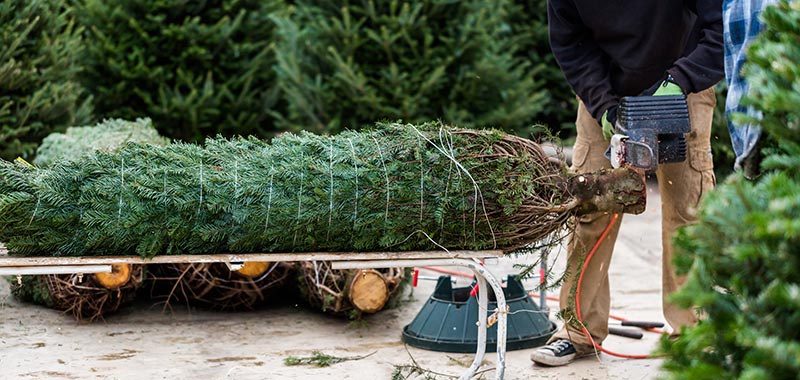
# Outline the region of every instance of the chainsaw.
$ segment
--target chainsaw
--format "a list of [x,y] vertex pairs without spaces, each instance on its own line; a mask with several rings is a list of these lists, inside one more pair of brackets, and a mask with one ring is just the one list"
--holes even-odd
[[651,172],[656,170],[658,164],[680,162],[686,160],[687,145],[685,136],[691,129],[687,103],[685,95],[671,95],[669,96],[631,96],[622,98],[617,111],[617,120],[615,124],[615,133],[611,138],[609,147],[605,154],[615,169],[627,164]]

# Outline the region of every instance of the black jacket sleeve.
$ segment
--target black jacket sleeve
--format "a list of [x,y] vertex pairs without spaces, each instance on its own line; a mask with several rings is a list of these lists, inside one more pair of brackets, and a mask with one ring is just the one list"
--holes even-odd
[[566,79],[578,96],[584,103],[590,113],[595,119],[599,119],[608,108],[618,103],[619,99],[613,92],[610,76],[609,58],[597,45],[593,39],[591,32],[581,20],[574,3],[569,0],[548,0],[548,14],[549,36],[552,51]]
[[699,39],[694,50],[679,58],[668,71],[686,93],[700,92],[714,85],[724,77],[724,57],[722,11],[722,0],[698,0],[696,1],[687,1],[687,5],[696,13],[697,17],[695,24],[695,29],[699,29]]

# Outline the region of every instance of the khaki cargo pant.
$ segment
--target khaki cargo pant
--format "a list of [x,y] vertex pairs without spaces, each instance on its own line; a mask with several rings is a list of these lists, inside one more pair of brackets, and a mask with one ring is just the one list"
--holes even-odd
[[[692,130],[687,136],[687,161],[660,165],[656,173],[662,202],[662,263],[662,301],[665,318],[675,331],[679,331],[680,326],[692,326],[698,321],[693,311],[679,308],[666,301],[666,297],[676,291],[686,278],[676,276],[671,263],[673,250],[671,240],[674,232],[680,227],[696,221],[696,208],[702,195],[714,187],[715,181],[710,145],[711,125],[714,107],[716,102],[713,87],[704,91],[688,95],[687,99]],[[600,343],[607,337],[610,299],[608,268],[622,219],[621,215],[589,264],[583,279],[581,293],[581,310],[584,324],[596,342]],[[577,218],[575,231],[568,245],[567,277],[562,285],[560,296],[560,307],[574,309],[574,299],[577,280],[583,261],[611,220],[611,214],[600,213]],[[608,144],[597,121],[588,113],[583,102],[579,102],[577,121],[577,138],[574,146],[572,171],[576,173],[592,172],[602,168],[611,168],[610,163],[604,156]],[[565,323],[565,327],[556,333],[550,340],[562,338],[571,340],[580,354],[592,349],[589,341],[575,323]]]

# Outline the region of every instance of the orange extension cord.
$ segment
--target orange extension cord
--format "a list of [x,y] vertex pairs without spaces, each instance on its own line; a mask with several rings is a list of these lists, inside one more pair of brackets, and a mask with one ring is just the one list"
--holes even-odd
[[619,217],[619,214],[613,214],[611,220],[590,252],[585,259],[578,279],[575,301],[575,309],[578,322],[581,326],[582,331],[596,349],[610,355],[623,358],[638,359],[644,359],[653,358],[656,356],[648,355],[626,354],[614,352],[603,347],[594,341],[591,335],[585,327],[582,320],[580,304],[581,287],[586,270],[590,261],[599,248],[600,245],[607,236],[613,226]]

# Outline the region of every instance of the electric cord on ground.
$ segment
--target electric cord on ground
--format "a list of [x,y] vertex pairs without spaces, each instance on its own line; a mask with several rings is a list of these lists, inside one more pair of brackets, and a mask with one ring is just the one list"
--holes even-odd
[[619,214],[615,213],[606,227],[600,237],[591,250],[584,261],[578,279],[575,300],[575,312],[577,317],[577,321],[580,325],[583,333],[591,343],[595,349],[612,356],[624,358],[637,359],[648,359],[658,357],[654,355],[630,354],[618,353],[605,348],[596,342],[586,328],[583,322],[581,313],[580,302],[581,288],[584,275],[592,258],[609,233],[613,226],[619,218]]

